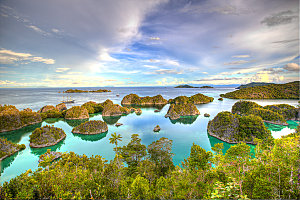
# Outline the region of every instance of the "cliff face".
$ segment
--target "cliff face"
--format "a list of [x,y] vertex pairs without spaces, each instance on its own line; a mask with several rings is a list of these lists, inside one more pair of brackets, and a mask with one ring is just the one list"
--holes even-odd
[[3,105],[5,106],[0,105],[0,132],[10,131],[19,129],[32,124],[40,123],[42,120],[41,116],[37,113],[32,111],[31,109],[27,109],[20,111],[14,106],[10,105]]
[[89,135],[93,134],[97,134],[109,131],[106,123],[100,120],[93,120],[80,124],[80,125],[73,128],[72,133],[84,134]]
[[253,143],[255,138],[263,139],[272,138],[271,133],[264,125],[262,118],[254,115],[242,116],[225,111],[226,112],[221,112],[211,121],[209,121],[207,129],[209,135],[219,138],[219,139],[229,143],[237,143],[242,141],[249,143]]
[[73,106],[73,107],[67,110],[65,117],[65,119],[85,119],[89,118],[89,114],[87,109],[79,106]]
[[200,115],[200,113],[196,106],[194,104],[190,103],[184,105],[176,104],[171,104],[165,117],[169,117],[171,120],[175,120],[180,118],[182,116],[189,116]]
[[163,105],[167,104],[167,100],[162,97],[161,95],[157,95],[152,97],[147,96],[145,97],[139,97],[138,95],[134,94],[129,94],[124,97],[121,102],[122,105],[131,105],[144,106],[148,106]]

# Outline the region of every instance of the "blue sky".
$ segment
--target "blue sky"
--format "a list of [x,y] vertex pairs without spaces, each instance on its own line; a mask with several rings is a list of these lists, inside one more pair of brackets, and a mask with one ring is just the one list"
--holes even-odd
[[194,1],[182,0],[104,0],[0,0],[0,87],[84,87],[91,86],[95,87],[114,86],[166,86],[184,84],[220,85],[235,84],[242,84],[256,81],[282,83],[299,80],[299,0],[293,0],[198,0]]

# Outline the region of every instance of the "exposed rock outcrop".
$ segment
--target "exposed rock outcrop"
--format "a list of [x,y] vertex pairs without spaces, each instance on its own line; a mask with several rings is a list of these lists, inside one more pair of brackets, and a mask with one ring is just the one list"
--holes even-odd
[[195,104],[203,104],[208,103],[213,101],[214,99],[213,97],[209,97],[200,93],[199,93],[190,97],[184,96],[179,96],[173,99],[170,99],[168,102],[168,103],[173,104],[186,104],[190,103]]
[[67,110],[65,117],[65,119],[85,119],[89,118],[89,114],[87,109],[79,106],[73,106],[73,107]]
[[178,119],[182,116],[188,116],[199,115],[200,113],[196,106],[194,104],[190,103],[182,105],[180,104],[171,104],[165,117],[169,117],[172,120]]
[[61,112],[65,110],[67,110],[67,108],[65,104],[66,103],[61,103],[57,105],[56,106],[56,110],[60,111]]
[[56,108],[52,105],[45,105],[47,106],[43,106],[38,112],[39,113],[45,113],[49,111],[56,110]]
[[107,104],[104,108],[102,112],[102,116],[117,116],[126,115],[130,113],[131,112],[129,108],[123,107],[117,104]]
[[141,106],[148,106],[163,105],[167,104],[167,100],[162,97],[161,95],[157,95],[152,97],[147,96],[145,97],[139,97],[138,95],[134,94],[128,94],[130,95],[126,95],[122,100],[121,104],[124,105],[128,106],[132,105]]
[[158,125],[154,127],[153,131],[155,132],[159,132],[161,129],[159,125]]
[[89,135],[97,134],[101,133],[106,132],[108,131],[108,127],[106,123],[100,120],[93,120],[80,124],[80,125],[73,128],[72,133],[75,133]]

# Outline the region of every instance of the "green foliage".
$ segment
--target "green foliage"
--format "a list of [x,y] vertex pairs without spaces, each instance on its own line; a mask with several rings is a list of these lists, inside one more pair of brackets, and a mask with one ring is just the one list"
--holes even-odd
[[240,114],[247,114],[254,108],[261,108],[263,107],[258,104],[254,102],[250,101],[239,101],[235,103],[232,107],[232,113],[235,114],[235,113]]
[[30,145],[37,146],[43,145],[50,146],[47,144],[53,145],[57,143],[57,141],[66,136],[65,131],[64,133],[63,129],[52,126],[47,125],[40,128],[36,128],[29,137],[30,139]]
[[65,115],[65,119],[84,119],[89,118],[88,110],[85,108],[78,106],[73,106],[72,108],[68,109]]
[[152,97],[148,96],[144,97],[139,97],[138,95],[134,94],[129,94],[124,97],[121,102],[122,105],[127,105],[144,106],[149,106],[162,105],[167,104],[167,100],[162,97],[161,95],[157,95]]
[[283,116],[284,119],[289,120],[293,120],[297,119],[300,111],[296,108],[293,106],[286,104],[276,104],[274,105],[270,105],[264,106],[264,109],[267,109],[277,113]]
[[95,134],[104,132],[108,131],[108,128],[106,123],[100,120],[92,120],[83,123],[73,128],[72,131],[73,133],[88,134]]
[[[214,148],[216,155],[209,152],[194,144],[191,149],[191,153],[188,159],[186,167],[171,167],[171,141],[165,138],[156,141],[149,145],[147,155],[141,159],[144,152],[140,139],[135,134],[129,144],[119,148],[126,150],[131,149],[132,156],[138,155],[140,159],[132,160],[137,167],[134,173],[128,173],[129,168],[120,163],[120,155],[116,154],[116,158],[109,163],[99,156],[88,157],[84,155],[78,155],[72,152],[63,154],[59,160],[51,162],[51,155],[46,156],[50,151],[41,157],[46,158],[43,167],[34,172],[30,170],[3,184],[0,188],[0,199],[6,199],[10,198],[17,199],[132,199],[246,199],[297,199],[300,191],[298,183],[298,174],[300,151],[299,136],[292,136],[285,138],[276,139],[273,145],[265,148],[263,143],[258,142],[256,149],[256,157],[251,157],[249,146],[243,143],[231,146],[224,156],[222,152],[222,144],[217,144]],[[116,142],[119,135],[113,134],[115,139],[112,143]],[[211,168],[210,161],[214,162],[215,166]],[[163,168],[169,168],[162,173]]]
[[273,111],[261,108],[256,108],[252,109],[249,113],[250,114],[257,115],[255,116],[260,116],[263,120],[268,121],[280,123],[285,123],[285,124],[287,123],[285,119],[284,119],[282,115],[278,114],[277,112],[273,112]]
[[15,144],[11,142],[4,138],[1,138],[0,136],[0,161],[6,157],[12,155],[17,152],[26,148],[27,147],[23,144]]
[[183,96],[179,96],[173,99],[170,99],[168,102],[168,103],[173,104],[178,104],[182,105],[190,103],[195,104],[203,104],[208,103],[213,101],[214,99],[213,97],[209,97],[200,93],[199,93],[189,97]]
[[231,92],[224,94],[220,96],[223,97],[233,99],[299,99],[299,81],[295,81],[290,83],[282,84],[274,84],[263,86],[258,86],[254,87],[244,88]]
[[82,107],[87,109],[89,114],[98,113],[103,111],[103,106],[100,104],[95,103],[97,102],[90,101],[85,103],[82,105]]
[[69,89],[63,92],[64,93],[86,93],[90,92],[95,93],[110,92],[111,92],[111,90],[101,89],[88,91],[88,90],[71,89]]
[[181,116],[190,116],[199,115],[200,113],[196,106],[194,104],[190,103],[184,105],[182,104],[171,104],[165,117],[170,117],[171,121],[172,120],[180,119]]

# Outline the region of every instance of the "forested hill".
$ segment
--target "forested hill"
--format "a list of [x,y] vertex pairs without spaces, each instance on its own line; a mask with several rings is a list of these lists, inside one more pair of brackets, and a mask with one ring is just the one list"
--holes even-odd
[[243,85],[241,85],[235,89],[249,88],[250,87],[263,86],[273,84],[275,83],[271,83],[259,82],[253,82]]
[[264,86],[260,86],[245,88],[224,94],[219,95],[222,97],[233,99],[299,99],[299,81],[289,82],[291,83],[281,84],[273,84]]

